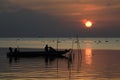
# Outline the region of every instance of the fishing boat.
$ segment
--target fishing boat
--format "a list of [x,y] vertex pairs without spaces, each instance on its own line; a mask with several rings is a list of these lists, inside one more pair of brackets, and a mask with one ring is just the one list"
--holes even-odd
[[60,56],[67,53],[71,51],[71,49],[67,49],[63,50],[53,50],[45,51],[46,50],[39,51],[16,51],[18,50],[13,51],[9,50],[11,51],[7,53],[7,57],[29,57],[42,56]]

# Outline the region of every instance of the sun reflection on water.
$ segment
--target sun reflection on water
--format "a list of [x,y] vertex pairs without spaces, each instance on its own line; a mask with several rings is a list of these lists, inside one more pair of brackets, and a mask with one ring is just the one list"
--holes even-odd
[[85,50],[85,58],[86,64],[91,65],[92,63],[92,48],[90,47],[86,47]]

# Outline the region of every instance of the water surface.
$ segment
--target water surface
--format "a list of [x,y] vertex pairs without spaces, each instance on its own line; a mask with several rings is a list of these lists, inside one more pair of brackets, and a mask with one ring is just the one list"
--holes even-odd
[[[0,64],[0,80],[120,80],[120,67],[119,69],[120,63],[120,51],[119,38],[81,38],[79,42],[80,43],[78,46],[77,41],[78,40],[71,38],[65,38],[61,39],[53,38],[47,39],[49,38],[41,38],[43,39],[37,38],[2,38],[4,39],[0,39]],[[57,48],[57,44],[59,49],[73,48],[74,49],[72,53],[71,54],[69,53],[65,55],[62,57],[41,57],[23,58],[8,58],[7,59],[6,54],[8,51],[8,47],[10,46],[15,47],[19,47],[21,51],[22,50],[39,50],[39,48],[42,48],[46,45],[44,44],[48,44],[55,48]],[[58,40],[58,44],[57,42]]]

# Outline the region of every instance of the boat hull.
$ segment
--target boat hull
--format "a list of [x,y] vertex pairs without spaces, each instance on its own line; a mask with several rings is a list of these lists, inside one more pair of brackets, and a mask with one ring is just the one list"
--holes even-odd
[[7,53],[7,57],[28,57],[32,56],[30,57],[41,56],[60,56],[64,54],[65,54],[71,50],[64,50],[62,51],[57,51],[51,52],[53,51],[49,52],[51,51],[47,52],[46,51],[42,51],[30,52],[32,51],[28,52],[9,52]]

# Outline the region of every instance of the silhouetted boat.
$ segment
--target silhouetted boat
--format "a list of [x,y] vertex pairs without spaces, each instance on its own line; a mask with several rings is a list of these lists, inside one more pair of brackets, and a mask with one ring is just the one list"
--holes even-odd
[[34,56],[32,57],[39,56],[60,56],[69,52],[70,52],[70,48],[69,50],[61,50],[57,51],[59,50],[53,51],[22,51],[24,52],[20,51],[10,52],[7,53],[7,57],[30,57]]

